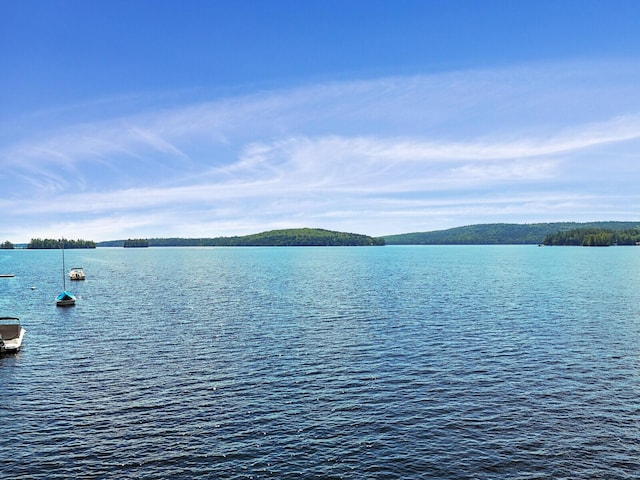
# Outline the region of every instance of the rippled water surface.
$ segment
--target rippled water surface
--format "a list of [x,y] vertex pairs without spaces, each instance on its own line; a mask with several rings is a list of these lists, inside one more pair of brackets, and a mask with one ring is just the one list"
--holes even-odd
[[83,266],[88,280],[66,284],[79,297],[75,308],[57,308],[53,300],[62,287],[60,251],[0,251],[0,273],[15,273],[15,278],[0,278],[0,315],[20,317],[27,331],[23,352],[0,359],[0,471],[15,478],[258,478],[615,479],[640,478],[640,247],[602,248],[510,246],[388,247],[367,248],[178,248],[66,250],[66,267]]

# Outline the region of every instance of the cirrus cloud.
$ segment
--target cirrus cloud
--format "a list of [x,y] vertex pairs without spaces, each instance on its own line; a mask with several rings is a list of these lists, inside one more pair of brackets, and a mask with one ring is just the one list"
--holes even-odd
[[315,226],[374,234],[437,229],[469,223],[612,219],[630,219],[639,200],[634,188],[639,172],[640,96],[623,98],[636,88],[640,67],[625,63],[605,73],[601,65],[575,64],[559,70],[557,65],[394,78],[305,86],[285,91],[268,91],[169,108],[161,106],[118,118],[101,119],[99,111],[93,113],[95,121],[57,125],[24,133],[21,139],[0,144],[0,206],[5,214],[6,233],[21,241],[64,227],[66,236],[80,233],[101,240],[131,236],[211,236],[247,233],[284,226]]

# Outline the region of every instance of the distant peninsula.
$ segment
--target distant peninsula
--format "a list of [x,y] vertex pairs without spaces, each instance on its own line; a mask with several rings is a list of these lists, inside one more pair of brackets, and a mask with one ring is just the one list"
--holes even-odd
[[580,229],[593,229],[620,232],[640,228],[640,222],[608,221],[610,222],[560,222],[525,224],[513,224],[503,223],[471,225],[436,231],[411,233],[383,236],[386,245],[470,245],[547,244],[560,244],[560,242],[554,243],[551,236],[564,232]]
[[550,246],[556,245],[561,246],[589,246],[596,247],[611,246],[640,245],[640,227],[630,229],[618,230],[599,228],[582,228],[563,231],[548,235],[544,239],[543,244]]
[[[339,232],[321,229],[306,228],[265,231],[261,233],[243,236],[204,238],[153,238],[145,239],[146,243],[140,246],[158,247],[167,246],[291,246],[381,246],[385,244],[384,239],[359,234]],[[100,247],[116,247],[131,246],[131,240],[115,240],[96,243]],[[141,242],[138,238],[135,242]]]

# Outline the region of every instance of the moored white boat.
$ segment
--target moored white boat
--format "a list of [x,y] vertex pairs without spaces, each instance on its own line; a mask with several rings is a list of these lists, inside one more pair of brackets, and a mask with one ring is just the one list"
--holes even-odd
[[20,350],[26,330],[20,325],[18,317],[0,317],[0,354],[11,353],[16,353]]
[[73,267],[69,272],[69,276],[70,280],[85,280],[85,274],[83,270],[83,267]]

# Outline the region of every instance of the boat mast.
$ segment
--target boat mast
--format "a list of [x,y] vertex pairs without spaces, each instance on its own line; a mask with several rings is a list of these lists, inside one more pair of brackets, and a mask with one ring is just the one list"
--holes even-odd
[[66,285],[65,268],[64,249],[64,240],[63,238],[61,243],[62,255],[62,269],[63,287],[63,291],[66,291]]

